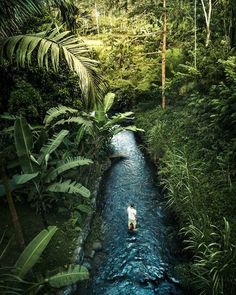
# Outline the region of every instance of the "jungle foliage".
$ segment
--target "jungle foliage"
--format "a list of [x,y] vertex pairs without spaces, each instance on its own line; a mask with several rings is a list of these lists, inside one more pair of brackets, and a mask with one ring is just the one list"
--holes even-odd
[[[210,50],[199,44],[198,54],[202,53],[202,58],[198,60],[198,65],[196,69],[190,64],[189,56],[185,54],[177,67],[173,68],[171,75],[168,79],[167,92],[169,96],[169,106],[165,112],[153,101],[144,100],[138,105],[136,113],[137,119],[136,124],[145,130],[144,139],[148,150],[158,166],[159,178],[165,192],[168,207],[174,212],[180,226],[180,233],[184,241],[186,253],[193,257],[191,262],[179,268],[185,273],[184,278],[188,288],[192,284],[197,294],[233,294],[236,282],[234,273],[236,268],[236,246],[235,191],[236,172],[235,161],[235,105],[236,61],[233,48],[229,45],[219,46],[217,38]],[[185,48],[182,53],[187,53]],[[187,273],[191,273],[189,279]]]
[[[34,1],[4,0],[0,8],[0,63],[1,161],[1,195],[6,194],[11,206],[30,206],[33,214],[40,213],[45,228],[49,222],[48,215],[55,213],[57,217],[62,216],[66,221],[62,229],[80,232],[87,215],[93,211],[90,195],[96,181],[101,174],[102,166],[109,152],[110,137],[125,128],[134,132],[141,129],[129,125],[135,114],[137,126],[145,130],[143,137],[147,149],[158,167],[159,175],[169,207],[178,220],[180,233],[184,241],[185,253],[191,261],[179,267],[184,275],[182,281],[187,290],[194,287],[196,294],[234,294],[235,287],[236,253],[235,185],[236,177],[235,157],[236,141],[236,60],[235,56],[236,36],[236,6],[233,0],[211,1],[175,0],[167,2],[167,23],[166,79],[165,88],[168,109],[164,112],[161,108],[161,56],[163,17],[163,2],[159,0],[100,0],[78,1],[66,0]],[[16,293],[27,286],[41,286],[49,283],[44,275],[39,282],[18,286],[19,280],[14,274],[15,268],[5,269],[4,255],[11,240],[11,234],[7,232],[1,240],[3,251],[0,257],[0,274],[16,283]],[[1,205],[5,206],[5,196],[0,198]],[[13,209],[13,219],[17,221],[15,213]],[[19,230],[20,222],[14,226]]]

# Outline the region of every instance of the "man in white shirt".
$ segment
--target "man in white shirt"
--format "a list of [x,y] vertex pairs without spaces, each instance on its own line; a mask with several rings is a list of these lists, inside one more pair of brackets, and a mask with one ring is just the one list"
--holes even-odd
[[128,226],[129,230],[135,230],[137,225],[136,219],[137,213],[136,209],[134,209],[134,205],[132,204],[130,204],[127,209],[128,217]]

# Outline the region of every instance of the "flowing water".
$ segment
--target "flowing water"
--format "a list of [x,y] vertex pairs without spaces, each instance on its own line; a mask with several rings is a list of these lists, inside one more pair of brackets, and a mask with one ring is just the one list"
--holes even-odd
[[[101,212],[104,224],[103,225],[103,250],[96,255],[95,260],[97,265],[96,269],[92,276],[90,287],[86,294],[109,295],[120,295],[183,294],[176,280],[169,273],[171,268],[176,262],[174,241],[172,228],[168,223],[168,218],[164,208],[163,199],[155,185],[154,176],[150,165],[137,145],[134,136],[132,132],[124,131],[115,136],[112,141],[116,153],[125,155],[126,157],[114,164],[107,175],[103,191]],[[137,210],[138,220],[138,229],[134,234],[127,231],[127,207],[130,202],[134,204]]]

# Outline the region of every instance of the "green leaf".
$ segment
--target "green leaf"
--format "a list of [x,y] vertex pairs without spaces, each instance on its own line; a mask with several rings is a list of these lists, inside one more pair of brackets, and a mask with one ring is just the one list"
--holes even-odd
[[31,161],[31,151],[33,147],[33,140],[32,133],[29,126],[27,122],[24,118],[21,117],[16,119],[14,127],[14,137],[16,150],[22,170],[27,174],[31,174],[36,172],[38,168],[37,164]]
[[106,114],[110,109],[114,102],[115,94],[110,92],[106,94],[104,98],[104,110]]
[[91,207],[88,206],[83,204],[79,204],[81,205],[77,206],[77,209],[84,213],[90,213],[92,211]]
[[49,226],[48,229],[45,229],[40,232],[27,246],[18,259],[15,265],[15,267],[17,270],[17,274],[20,278],[24,278],[24,277],[27,273],[35,264],[46,247],[57,230],[57,226]]
[[15,115],[11,115],[11,114],[4,112],[6,113],[4,113],[1,115],[0,116],[1,119],[3,119],[11,121],[15,121],[17,117]]
[[56,192],[74,194],[79,194],[83,196],[84,197],[89,198],[90,196],[90,191],[79,183],[75,182],[77,181],[72,182],[71,180],[69,180],[62,182],[58,182],[53,184],[48,187],[48,191],[52,192]]
[[14,175],[13,180],[17,185],[20,185],[25,183],[33,179],[38,176],[39,172],[31,174],[28,174]]
[[33,14],[38,13],[40,12],[39,5],[40,1],[30,0],[14,0],[14,2],[10,2],[6,0],[2,0],[1,3],[0,25],[0,34],[2,35],[6,35],[13,32],[18,30],[18,27],[22,25],[25,19]]
[[77,167],[85,165],[88,165],[94,162],[89,159],[88,159],[80,157],[75,157],[77,158],[68,158],[64,161],[59,163],[57,166],[57,168],[50,172],[47,176],[47,180],[53,180],[59,175],[64,172]]
[[88,120],[78,116],[76,117],[71,117],[68,119],[62,119],[56,122],[53,126],[62,125],[64,125],[66,122],[67,124],[72,123],[84,125],[91,127],[92,126],[92,122]]
[[144,130],[136,127],[136,126],[133,125],[133,126],[120,127],[119,124],[117,128],[115,128],[114,132],[113,130],[113,135],[117,134],[122,131],[126,130],[136,132],[140,131],[138,132],[144,132]]
[[78,265],[74,266],[70,266],[68,270],[64,272],[59,273],[46,279],[45,282],[48,282],[50,286],[56,288],[60,288],[75,283],[80,280],[85,280],[89,278],[89,274],[87,269],[83,266]]
[[126,120],[132,120],[133,118],[133,116],[131,116],[135,113],[131,112],[124,112],[126,113],[122,113],[115,115],[117,116],[113,116],[105,125],[107,127],[111,127],[116,124],[118,124]]
[[85,134],[86,130],[86,126],[83,124],[79,129],[77,132],[76,137],[76,144],[79,145]]
[[87,57],[89,50],[85,44],[77,37],[73,35],[71,36],[69,31],[60,33],[56,28],[54,31],[48,32],[48,31],[32,34],[13,36],[3,39],[0,45],[0,57],[2,61],[5,58],[11,61],[15,58],[19,66],[24,67],[31,64],[33,59],[32,56],[35,51],[37,54],[37,60],[39,67],[45,67],[47,70],[50,63],[54,71],[58,71],[60,58],[63,57],[67,64],[68,68],[79,76],[80,80],[80,87],[85,98],[87,98],[86,104],[92,103],[94,106],[102,99],[104,91],[106,87],[96,69],[98,62]]
[[25,119],[21,117],[21,118],[16,119],[14,127],[14,134],[16,150],[18,157],[26,156],[30,155],[31,151],[33,147],[33,140],[31,131],[29,126]]
[[41,165],[43,161],[47,161],[50,154],[57,149],[59,145],[63,142],[64,138],[68,135],[69,131],[67,130],[62,130],[57,134],[53,135],[53,138],[49,140],[49,142],[41,148],[40,153],[40,157],[39,155],[38,161]]
[[44,122],[47,126],[48,125],[54,120],[59,117],[59,116],[64,115],[67,113],[77,113],[78,111],[78,110],[61,105],[59,105],[59,106],[51,108],[47,111],[47,115],[45,117]]

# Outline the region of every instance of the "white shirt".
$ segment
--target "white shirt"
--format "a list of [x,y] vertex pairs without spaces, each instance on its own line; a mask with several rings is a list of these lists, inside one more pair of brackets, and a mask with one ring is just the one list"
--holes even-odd
[[128,217],[128,219],[133,220],[137,219],[136,218],[137,211],[133,208],[129,206],[127,209]]

